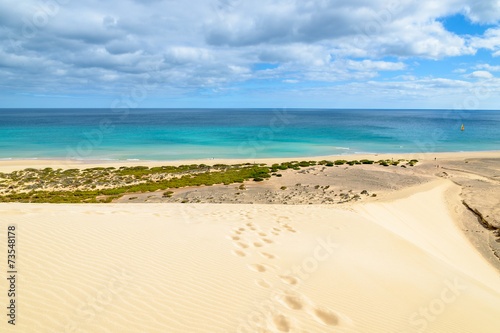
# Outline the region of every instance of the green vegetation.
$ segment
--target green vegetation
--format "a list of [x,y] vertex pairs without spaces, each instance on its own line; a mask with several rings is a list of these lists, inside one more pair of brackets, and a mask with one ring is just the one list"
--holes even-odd
[[395,166],[404,161],[406,165],[414,166],[418,160],[400,160],[396,161],[388,160],[381,160],[376,162],[368,160],[352,161],[342,160],[330,161],[324,160],[319,162],[313,161],[294,161],[270,165],[245,163],[232,165],[218,164],[211,166],[200,164],[155,167],[151,168],[144,166],[109,168],[100,167],[81,170],[77,169],[55,170],[51,168],[39,169],[29,168],[9,173],[0,173],[0,202],[64,203],[107,203],[128,194],[151,192],[167,190],[163,193],[164,197],[172,197],[174,192],[168,189],[180,188],[190,186],[211,186],[215,184],[229,185],[235,183],[240,183],[238,190],[246,190],[243,182],[252,180],[256,182],[260,182],[273,176],[282,177],[277,171],[290,169],[294,170],[317,165],[322,165],[330,167],[347,164],[352,166],[360,164],[372,164],[376,163],[387,167],[391,165]]
[[[271,177],[269,173],[269,168],[257,165],[247,165],[238,167],[225,165],[215,165],[211,167],[204,165],[191,165],[187,166],[150,168],[140,166],[128,168],[123,167],[115,171],[100,168],[86,169],[81,171],[77,169],[72,169],[64,171],[42,170],[35,171],[31,170],[25,171],[22,175],[36,179],[33,185],[21,185],[25,192],[13,193],[0,196],[0,202],[43,202],[56,203],[109,202],[127,193],[142,193],[181,187],[207,185],[241,183],[251,179],[258,181]],[[22,178],[17,171],[10,174],[0,174],[0,178],[5,178],[12,181],[19,182]],[[61,190],[37,190],[42,182],[50,187],[61,187]],[[105,185],[116,185],[116,187],[103,189],[91,189],[91,185]],[[168,197],[172,195],[173,191],[168,191],[163,194]],[[165,176],[172,174],[176,176],[166,179]],[[86,189],[75,189],[83,186]]]

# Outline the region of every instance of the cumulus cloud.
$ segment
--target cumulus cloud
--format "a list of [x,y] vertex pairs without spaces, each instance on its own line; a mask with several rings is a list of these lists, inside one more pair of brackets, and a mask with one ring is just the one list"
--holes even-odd
[[500,66],[498,65],[493,66],[488,64],[479,64],[472,67],[475,69],[483,69],[487,70],[491,72],[492,71],[500,71]]
[[498,28],[492,28],[487,30],[483,36],[477,37],[472,38],[471,42],[471,46],[477,48],[483,48],[491,50],[498,48],[500,45],[500,29]]
[[465,77],[471,78],[486,79],[490,79],[494,77],[490,72],[486,71],[475,71]]
[[251,3],[239,2],[238,8],[232,7],[222,15],[205,23],[205,34],[207,43],[212,45],[240,47],[252,45],[274,45],[294,43],[320,43],[336,53],[349,56],[374,57],[394,56],[403,57],[417,56],[431,58],[438,58],[468,54],[473,54],[475,50],[467,45],[466,40],[446,30],[436,18],[465,11],[466,6],[455,1],[446,1],[437,3],[433,1],[413,1],[389,3],[362,1],[324,1],[320,2],[278,1],[271,2],[262,0],[257,0]]
[[358,70],[362,70],[389,71],[402,70],[406,68],[405,64],[401,62],[374,61],[370,60],[356,61],[350,60],[346,62],[346,67],[350,69]]
[[[194,90],[209,87],[216,91],[224,91],[242,82],[275,81],[290,86],[307,82],[366,82],[394,72],[395,77],[411,77],[409,86],[397,85],[403,89],[415,89],[419,83],[418,73],[400,73],[413,70],[415,60],[422,59],[442,60],[451,57],[474,54],[480,49],[488,50],[494,56],[500,55],[500,29],[493,26],[482,35],[472,37],[459,35],[447,30],[438,19],[462,13],[468,20],[482,24],[497,24],[500,14],[499,1],[471,0],[411,0],[391,2],[364,0],[335,0],[313,1],[285,0],[191,0],[187,1],[161,0],[111,0],[104,2],[96,0],[66,1],[5,0],[0,3],[0,84],[3,91],[76,93],[80,91],[111,94],[120,94],[123,90],[141,83],[153,71],[159,93],[180,89],[190,93]],[[492,77],[493,68],[484,64],[466,78],[471,79]],[[259,69],[259,64],[273,64],[268,69]],[[448,89],[457,88],[452,84],[447,84]],[[444,86],[446,81],[433,81]]]
[[474,22],[485,23],[498,23],[500,16],[500,2],[493,0],[474,0],[469,2],[464,5],[466,15]]

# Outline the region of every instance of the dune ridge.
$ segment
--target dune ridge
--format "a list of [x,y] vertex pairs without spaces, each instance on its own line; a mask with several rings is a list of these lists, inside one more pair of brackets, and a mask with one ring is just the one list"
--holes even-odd
[[[171,204],[114,204],[102,205],[0,204],[0,225],[4,234],[8,224],[15,223],[18,227],[19,257],[19,314],[17,330],[43,332],[395,332],[496,332],[500,324],[500,277],[464,235],[454,218],[465,213],[458,197],[459,187],[443,179],[421,185],[387,201],[362,203],[341,207],[315,205]],[[0,330],[13,331],[3,320]],[[3,278],[0,288],[6,290],[6,282]]]

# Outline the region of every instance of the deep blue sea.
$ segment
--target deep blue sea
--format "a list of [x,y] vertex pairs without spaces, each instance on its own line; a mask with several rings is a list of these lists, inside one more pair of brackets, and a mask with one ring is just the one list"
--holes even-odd
[[[120,160],[134,159],[147,160],[164,160],[230,158],[295,157],[370,153],[447,152],[500,150],[500,111],[422,110],[378,110],[256,109],[135,109],[131,110],[89,109],[0,109],[0,159],[53,158]],[[465,130],[459,129],[463,123]]]

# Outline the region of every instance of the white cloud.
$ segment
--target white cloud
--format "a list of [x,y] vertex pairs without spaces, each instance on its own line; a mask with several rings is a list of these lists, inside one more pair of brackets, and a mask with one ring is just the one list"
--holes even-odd
[[487,64],[480,64],[473,67],[475,69],[482,69],[487,70],[491,72],[492,71],[500,71],[500,66],[498,65],[494,66]]
[[477,37],[473,37],[471,40],[471,44],[470,42],[471,47],[478,48],[482,48],[492,50],[494,50],[500,47],[500,28],[490,28],[485,32],[483,36]]
[[471,78],[486,79],[490,79],[494,77],[490,72],[486,71],[475,71],[465,77]]
[[[471,21],[481,23],[497,22],[500,17],[499,1],[471,0],[408,0],[391,2],[364,0],[338,1],[242,0],[209,0],[167,1],[111,0],[104,2],[96,0],[64,1],[57,8],[41,9],[49,2],[4,0],[0,4],[0,63],[1,67],[0,88],[26,92],[36,90],[64,92],[77,90],[116,93],[142,82],[149,71],[155,70],[161,89],[183,89],[189,93],[198,88],[222,89],[246,80],[272,80],[285,83],[316,81],[326,82],[346,82],[374,80],[384,72],[384,80],[395,81],[388,76],[393,72],[414,70],[414,60],[425,59],[440,60],[463,55],[474,55],[478,49],[489,49],[494,56],[500,56],[500,27],[489,28],[483,36],[460,36],[446,30],[438,18],[462,13]],[[497,66],[478,65],[469,78],[492,78]],[[400,89],[415,89],[423,84],[417,72],[397,78],[411,82],[407,85],[399,84]],[[276,68],[255,70],[258,63],[272,63]],[[434,81],[423,86],[451,84],[444,81]]]
[[[370,108],[379,107],[388,108],[392,107],[399,108],[425,108],[460,109],[471,109],[470,101],[475,100],[473,108],[482,109],[496,109],[500,99],[496,93],[500,88],[500,79],[483,80],[479,84],[461,80],[454,80],[439,78],[410,81],[371,81],[350,83],[343,85],[334,85],[327,87],[301,87],[301,89],[286,93],[283,98],[290,102],[299,99],[295,95],[306,97],[316,105],[328,105],[332,107],[351,107]],[[478,89],[480,89],[481,93],[478,97]]]
[[179,46],[168,47],[164,52],[165,59],[168,63],[172,63],[176,65],[180,65],[192,63],[200,63],[213,61],[214,57],[212,51],[208,49],[204,48],[189,47]]
[[346,67],[353,70],[362,71],[367,71],[365,70],[374,71],[391,71],[402,70],[406,68],[406,66],[404,63],[400,62],[377,61],[369,60],[357,61],[349,60],[346,63]]
[[404,74],[406,75],[400,75],[393,78],[393,80],[399,80],[410,81],[414,81],[418,79],[416,76],[412,75]]
[[500,16],[500,2],[495,0],[473,0],[466,2],[465,9],[466,14],[473,22],[486,23],[498,23]]

